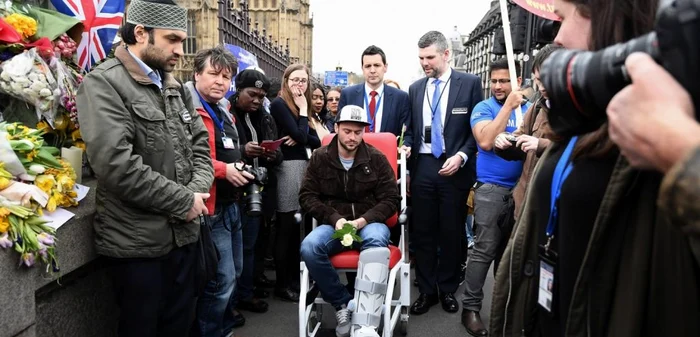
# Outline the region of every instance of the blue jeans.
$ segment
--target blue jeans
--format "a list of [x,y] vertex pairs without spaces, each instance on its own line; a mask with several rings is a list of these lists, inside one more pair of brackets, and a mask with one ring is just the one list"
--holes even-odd
[[473,221],[474,218],[473,215],[468,215],[466,219],[465,228],[466,226],[467,238],[468,242],[471,243],[474,241]]
[[[342,245],[339,240],[331,238],[336,229],[330,225],[321,225],[308,234],[301,244],[301,256],[325,301],[337,308],[347,304],[353,297],[341,283],[338,274],[331,264],[329,256],[351,249]],[[362,250],[375,247],[388,247],[390,236],[389,228],[384,223],[370,223],[357,232],[362,239],[362,243],[353,243],[352,249],[358,249]]]
[[226,318],[232,315],[225,315],[229,300],[236,284],[236,276],[239,271],[239,264],[234,263],[234,258],[242,255],[236,251],[233,237],[238,233],[240,243],[241,224],[240,211],[236,203],[216,209],[216,213],[212,216],[212,239],[220,254],[216,279],[209,281],[202,296],[198,299],[197,308],[197,323],[202,337],[220,337],[231,331],[233,323]]

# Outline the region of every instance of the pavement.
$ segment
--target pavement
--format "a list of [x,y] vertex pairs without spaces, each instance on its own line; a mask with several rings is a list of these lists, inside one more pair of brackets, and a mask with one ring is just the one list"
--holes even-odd
[[[270,305],[269,311],[263,314],[259,314],[243,311],[246,321],[244,326],[234,331],[235,337],[292,337],[298,335],[298,304],[280,301],[272,297],[265,299]],[[450,314],[442,310],[442,307],[438,304],[427,313],[419,316],[411,315],[408,321],[408,336],[422,336],[458,337],[469,336],[460,321],[461,312]],[[485,297],[480,315],[488,327],[491,304],[491,298],[493,287],[493,270],[490,269],[484,288]],[[318,337],[335,337],[334,329],[335,325],[335,312],[330,306],[324,306],[322,330]],[[418,289],[412,285],[411,292],[412,303],[418,296]],[[464,283],[455,295],[460,302],[464,288]],[[267,275],[270,279],[274,279],[274,272],[267,271]],[[411,281],[415,278],[414,270],[411,268]],[[393,336],[401,336],[397,331]]]

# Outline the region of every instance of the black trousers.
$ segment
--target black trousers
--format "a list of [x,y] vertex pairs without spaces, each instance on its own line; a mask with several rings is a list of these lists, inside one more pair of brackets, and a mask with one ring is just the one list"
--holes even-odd
[[444,157],[438,159],[430,155],[418,154],[416,165],[411,172],[412,217],[411,226],[413,227],[411,239],[415,253],[416,265],[416,272],[420,293],[430,295],[441,293],[454,293],[459,286],[463,249],[462,241],[465,234],[466,204],[469,190],[473,182],[469,167],[464,167],[458,170],[453,176],[445,177],[437,175],[445,161]]
[[107,258],[110,275],[113,281],[120,313],[118,325],[118,337],[166,337],[188,336],[194,320],[196,300],[195,272],[196,268],[196,253],[195,244],[190,244],[185,246],[174,249],[165,256],[157,258]]
[[301,233],[301,227],[303,224],[298,223],[295,218],[295,211],[291,212],[277,212],[277,216],[275,246],[276,287],[279,290],[289,287],[295,287],[299,284],[299,280]]

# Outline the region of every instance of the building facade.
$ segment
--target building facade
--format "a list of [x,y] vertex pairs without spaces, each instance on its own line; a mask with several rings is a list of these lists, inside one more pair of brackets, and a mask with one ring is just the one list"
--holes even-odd
[[254,26],[268,36],[272,41],[289,46],[290,62],[304,64],[311,68],[313,64],[312,55],[313,27],[313,19],[310,14],[310,0],[248,0],[251,21]]

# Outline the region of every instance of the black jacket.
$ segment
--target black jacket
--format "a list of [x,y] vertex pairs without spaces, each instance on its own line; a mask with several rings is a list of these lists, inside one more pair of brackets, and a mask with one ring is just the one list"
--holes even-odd
[[337,136],[335,136],[330,144],[314,151],[308,166],[299,194],[299,199],[301,207],[322,223],[334,226],[339,219],[344,218],[351,221],[362,217],[369,223],[377,222],[383,223],[398,211],[401,198],[398,189],[394,172],[386,157],[377,149],[363,142],[359,145],[352,167],[347,172],[339,159]]

